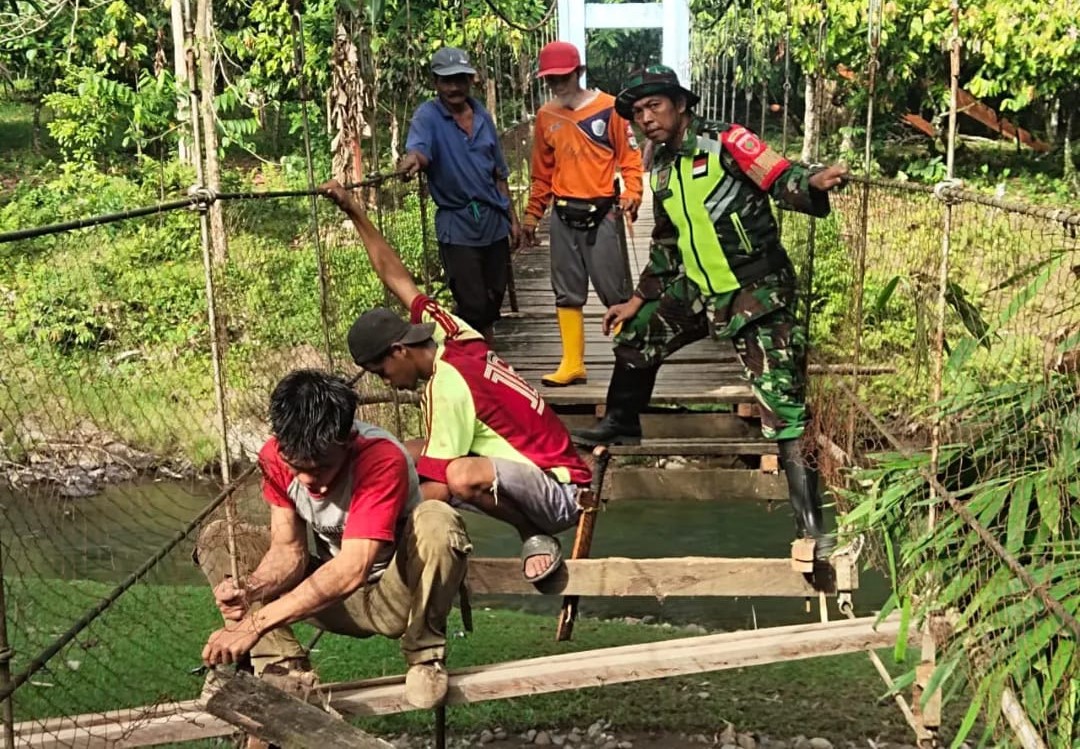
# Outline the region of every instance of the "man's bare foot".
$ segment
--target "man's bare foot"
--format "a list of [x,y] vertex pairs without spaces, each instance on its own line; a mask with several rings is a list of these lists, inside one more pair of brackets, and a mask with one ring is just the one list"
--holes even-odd
[[550,576],[562,562],[561,548],[557,539],[553,536],[541,533],[529,537],[524,540],[521,555],[523,576],[527,582],[537,582]]
[[551,567],[552,563],[552,557],[547,554],[537,554],[526,559],[524,565],[524,573],[527,578],[532,579],[541,575]]

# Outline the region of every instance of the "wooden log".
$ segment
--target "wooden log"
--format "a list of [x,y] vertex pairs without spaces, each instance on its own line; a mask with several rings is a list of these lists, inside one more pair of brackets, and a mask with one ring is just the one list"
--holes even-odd
[[[661,598],[685,596],[742,597],[808,597],[820,592],[835,593],[836,572],[827,565],[816,565],[814,577],[810,578],[791,569],[790,560],[785,558],[723,558],[701,557],[631,559],[620,557],[567,560],[563,568],[535,587],[522,578],[519,561],[512,558],[473,558],[469,562],[468,580],[471,592],[479,594],[605,596],[639,596]],[[845,579],[857,586],[857,576],[846,575]]]
[[363,732],[313,705],[298,699],[241,670],[222,683],[206,704],[207,712],[267,742],[285,749],[394,749],[392,744]]
[[664,470],[645,468],[623,468],[613,472],[609,478],[610,500],[661,497],[672,500],[693,500],[698,501],[729,500],[786,501],[788,497],[786,480],[782,472],[777,474],[767,474],[755,469],[689,468],[678,470]]

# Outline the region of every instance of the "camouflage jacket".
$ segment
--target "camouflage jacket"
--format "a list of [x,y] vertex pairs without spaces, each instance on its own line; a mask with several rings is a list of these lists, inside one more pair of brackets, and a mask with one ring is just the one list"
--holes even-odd
[[808,179],[817,169],[790,162],[761,141],[755,134],[740,125],[711,122],[694,118],[681,145],[663,144],[656,150],[651,171],[655,222],[648,264],[641,274],[635,294],[647,300],[659,298],[669,280],[681,273],[694,282],[715,309],[759,287],[791,286],[789,293],[755,293],[751,319],[790,302],[794,292],[794,277],[789,259],[780,242],[777,225],[769,203],[770,195],[781,207],[823,217],[829,214],[828,194],[811,188]]

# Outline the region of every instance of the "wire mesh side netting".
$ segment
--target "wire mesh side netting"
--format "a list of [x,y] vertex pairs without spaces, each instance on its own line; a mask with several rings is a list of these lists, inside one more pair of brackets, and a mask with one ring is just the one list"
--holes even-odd
[[[872,537],[870,559],[882,569],[908,568],[895,581],[898,603],[911,606],[925,620],[938,647],[937,679],[967,673],[948,690],[967,699],[966,730],[979,723],[992,736],[1038,735],[1050,746],[1071,746],[1078,734],[1075,645],[1079,635],[1075,548],[1077,532],[1075,473],[1078,439],[1077,351],[1080,345],[1078,212],[1013,204],[941,184],[936,197],[929,188],[869,179],[835,199],[833,217],[818,222],[814,236],[814,284],[810,302],[814,363],[837,357],[859,365],[860,377],[816,377],[812,379],[818,444],[833,486],[853,478],[859,485],[854,506],[843,492],[839,499],[855,529]],[[805,269],[809,247],[798,230],[786,235]],[[864,235],[860,189],[867,194]]]
[[[14,679],[14,738],[19,745],[74,746],[98,739],[144,741],[163,722],[171,728],[151,741],[220,735],[232,730],[193,708],[203,682],[198,660],[207,635],[221,623],[203,578],[190,556],[201,515],[221,490],[223,453],[240,488],[201,520],[225,519],[260,526],[267,521],[252,460],[268,434],[266,415],[269,392],[284,373],[299,367],[327,368],[351,379],[358,374],[345,347],[346,331],[361,311],[382,304],[406,313],[377,280],[355,231],[331,203],[319,197],[312,222],[302,176],[268,168],[255,192],[285,191],[298,197],[254,201],[238,193],[224,204],[228,260],[212,263],[212,285],[207,283],[196,212],[181,210],[0,245],[12,271],[3,278],[4,294],[12,302],[4,332],[6,375],[0,383],[3,482],[0,539],[9,648],[0,653]],[[448,301],[435,241],[434,209],[422,180],[376,180],[356,193],[426,293]],[[405,438],[420,436],[422,425],[414,399],[401,398],[366,376],[355,383],[363,404],[357,416]],[[528,193],[529,120],[504,130],[512,196],[520,212]],[[110,185],[100,185],[92,200],[49,192],[55,211],[40,210],[40,224],[117,210]],[[325,679],[356,678],[355,660],[330,643],[314,654]],[[218,411],[206,299],[213,288],[225,429]],[[371,676],[399,667],[400,656],[389,646],[364,662]],[[122,206],[154,203],[157,195],[123,195]],[[181,191],[183,177],[172,174],[162,189]],[[526,72],[523,76],[535,99],[543,93]]]
[[[194,674],[203,641],[219,620],[190,552],[197,528],[181,533],[220,490],[220,441],[207,321],[206,283],[195,215],[176,214],[3,245],[20,270],[8,278],[13,305],[5,358],[6,377],[0,390],[4,468],[2,553],[11,673],[20,681],[13,702],[19,741],[56,741],[62,746],[89,739],[88,717],[79,727],[58,718],[144,705],[147,719],[197,696],[203,680]],[[329,368],[351,378],[356,372],[344,347],[346,328],[362,310],[388,301],[352,228],[327,200],[319,204],[327,301],[320,300],[319,264],[307,225],[303,199],[231,203],[225,211],[230,237],[228,262],[214,269],[219,339],[223,352],[228,453],[236,474],[251,463],[268,432],[266,409],[270,389],[285,372],[298,367]],[[431,254],[431,212],[418,184],[394,180],[364,194],[372,217],[431,293],[440,294],[436,263]],[[380,385],[360,379],[361,417],[406,437],[418,435],[420,421],[414,406],[393,407],[393,397]],[[248,473],[234,502],[237,520],[265,524],[256,478]],[[166,267],[169,288],[143,293]],[[112,724],[93,730],[113,736],[124,728]],[[97,607],[105,610],[80,627],[72,627]],[[142,566],[147,570],[137,581],[128,577]],[[223,505],[206,520],[225,517]]]

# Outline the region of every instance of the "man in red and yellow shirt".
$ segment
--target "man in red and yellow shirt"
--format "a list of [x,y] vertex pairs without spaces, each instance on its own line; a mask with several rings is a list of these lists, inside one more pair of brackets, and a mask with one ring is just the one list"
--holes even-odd
[[336,181],[322,187],[354,223],[378,276],[410,311],[411,321],[407,323],[385,307],[367,311],[356,320],[348,334],[349,351],[357,364],[397,388],[413,389],[421,379],[427,381],[421,405],[429,437],[412,445],[424,499],[437,499],[487,514],[512,525],[523,539],[523,575],[534,583],[552,574],[562,557],[554,535],[574,525],[579,517],[578,493],[590,483],[591,472],[578,455],[564,425],[534,388],[486,345],[483,336],[419,291],[400,259],[366,215],[362,206]]
[[[580,86],[585,69],[575,45],[555,40],[540,50],[538,76],[545,80],[554,97],[537,112],[534,128],[531,194],[522,226],[526,244],[535,244],[535,230],[549,203],[553,204],[550,240],[551,275],[563,348],[558,371],[541,378],[545,386],[565,386],[585,382],[583,309],[590,279],[605,306],[625,302],[631,293],[627,262],[619,237],[615,211],[635,214],[642,197],[642,162],[628,122],[615,111],[612,95]],[[617,168],[622,177],[623,191],[616,196],[615,179]]]

